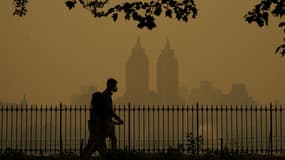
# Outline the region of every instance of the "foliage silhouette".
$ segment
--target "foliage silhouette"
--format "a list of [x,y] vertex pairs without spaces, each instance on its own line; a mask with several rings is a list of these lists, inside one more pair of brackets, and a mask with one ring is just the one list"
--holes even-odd
[[191,132],[192,133],[187,133],[186,139],[187,143],[186,142],[187,151],[194,155],[199,154],[199,152],[200,152],[202,148],[203,140],[202,136],[194,137],[193,133]]
[[[175,14],[175,18],[180,21],[188,22],[189,17],[195,18],[197,15],[197,9],[194,0],[153,0],[145,2],[127,2],[113,6],[107,9],[106,4],[108,4],[109,0],[65,0],[65,4],[69,10],[74,8],[77,4],[79,2],[83,8],[89,10],[94,17],[99,18],[111,16],[114,22],[118,20],[119,14],[123,14],[126,21],[131,19],[138,22],[137,27],[142,28],[146,27],[149,29],[153,29],[156,25],[155,21],[155,17],[161,16],[164,11],[165,17],[172,18]],[[26,5],[30,0],[14,0],[15,8],[14,15],[23,16],[27,13]]]
[[[281,19],[285,14],[285,1],[283,0],[262,0],[261,2],[255,5],[253,9],[246,14],[244,18],[249,23],[255,22],[259,27],[262,27],[269,24],[269,16],[270,14],[275,17],[279,17]],[[283,56],[281,57],[285,56],[285,38],[284,38],[283,43],[284,41],[284,44],[280,45],[276,50],[275,53],[279,53]],[[284,29],[283,33],[284,32],[285,34],[285,22],[284,20],[280,22],[279,27]]]
[[[68,9],[73,9],[77,4],[79,2],[83,8],[89,10],[94,17],[99,18],[111,16],[113,21],[117,21],[119,17],[119,14],[123,14],[126,21],[127,20],[133,20],[138,22],[137,27],[142,28],[146,27],[151,30],[156,27],[155,17],[161,16],[163,12],[166,17],[171,18],[175,17],[179,21],[188,22],[189,18],[194,18],[198,15],[198,10],[194,1],[195,0],[153,0],[141,2],[127,2],[120,4],[113,6],[115,7],[106,8],[106,4],[108,4],[109,0],[65,0],[65,3]],[[246,14],[244,18],[249,23],[255,22],[259,27],[262,27],[269,24],[269,16],[272,15],[281,19],[285,13],[285,0],[259,0],[262,1],[255,5],[253,9]],[[26,6],[29,0],[14,0],[15,10],[13,14],[21,17],[27,14],[27,10]],[[285,38],[283,39],[284,43],[276,49],[275,53],[279,53],[283,56],[285,56]],[[285,34],[285,20],[279,23],[279,27],[284,29]]]

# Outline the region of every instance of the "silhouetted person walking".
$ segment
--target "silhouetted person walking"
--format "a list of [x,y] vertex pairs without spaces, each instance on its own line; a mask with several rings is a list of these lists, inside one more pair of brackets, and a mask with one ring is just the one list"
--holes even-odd
[[[117,148],[117,139],[115,135],[115,124],[123,124],[123,122],[117,114],[113,111],[112,94],[118,90],[117,83],[118,83],[114,78],[113,80],[112,78],[107,80],[107,88],[103,91],[102,95],[103,93],[105,108],[103,109],[102,126],[103,128],[104,126],[103,132],[104,133],[102,133],[105,138],[108,137],[111,139],[112,151],[115,151]],[[112,121],[112,118],[114,118],[117,122]]]
[[[89,139],[87,144],[85,148],[83,149],[81,158],[85,159],[90,157],[92,153],[98,150],[101,156],[106,150],[106,145],[105,140],[108,136],[111,140],[111,143],[112,151],[115,151],[117,148],[117,139],[115,135],[115,124],[123,124],[123,122],[117,114],[113,111],[112,94],[118,90],[117,85],[118,82],[115,79],[111,78],[107,80],[107,86],[105,90],[101,93],[100,92],[96,92],[92,95],[92,99],[91,102],[92,108],[90,112],[90,120],[88,121],[89,135]],[[116,119],[119,122],[116,122],[112,121],[112,118]]]

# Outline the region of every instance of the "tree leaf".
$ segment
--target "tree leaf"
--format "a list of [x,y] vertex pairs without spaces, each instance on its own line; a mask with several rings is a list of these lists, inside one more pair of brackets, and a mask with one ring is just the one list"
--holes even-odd
[[118,17],[118,13],[114,13],[112,16],[114,22],[117,21]]
[[173,10],[169,9],[165,12],[166,17],[172,18],[172,11]]
[[285,22],[281,22],[279,25],[279,27],[284,27],[285,26]]
[[275,53],[278,53],[281,47],[280,45],[275,51]]
[[162,11],[161,6],[160,6],[156,8],[154,12],[154,13],[156,16],[160,16]]
[[65,2],[66,5],[69,9],[70,10],[75,7],[76,1],[69,0]]
[[263,18],[265,22],[266,25],[268,25],[268,20],[269,14],[266,12],[263,13]]

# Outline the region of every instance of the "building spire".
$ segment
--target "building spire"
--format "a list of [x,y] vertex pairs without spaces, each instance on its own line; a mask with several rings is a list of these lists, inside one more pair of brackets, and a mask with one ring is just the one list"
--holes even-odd
[[167,38],[166,42],[165,49],[170,49],[170,42],[168,38]]
[[140,36],[139,38],[139,36],[137,37],[136,48],[141,48]]

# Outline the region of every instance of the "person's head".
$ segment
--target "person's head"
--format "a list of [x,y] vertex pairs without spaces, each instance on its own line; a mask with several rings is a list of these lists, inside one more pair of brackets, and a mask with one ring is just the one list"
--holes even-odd
[[107,89],[113,92],[116,92],[118,90],[117,85],[118,82],[116,82],[118,81],[112,78],[109,78],[107,81]]

